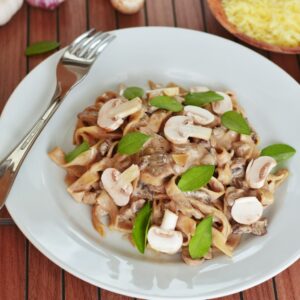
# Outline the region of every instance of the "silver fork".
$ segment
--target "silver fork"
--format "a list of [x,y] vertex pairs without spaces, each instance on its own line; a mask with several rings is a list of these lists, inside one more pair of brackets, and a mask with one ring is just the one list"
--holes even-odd
[[101,32],[96,32],[94,28],[74,40],[72,44],[66,49],[59,62],[56,69],[57,83],[55,92],[47,108],[41,117],[37,121],[32,128],[18,144],[0,163],[0,209],[3,207],[15,179],[17,175],[18,171],[30,149],[45,126],[67,95],[69,91],[85,78],[96,59],[116,36],[110,34]]

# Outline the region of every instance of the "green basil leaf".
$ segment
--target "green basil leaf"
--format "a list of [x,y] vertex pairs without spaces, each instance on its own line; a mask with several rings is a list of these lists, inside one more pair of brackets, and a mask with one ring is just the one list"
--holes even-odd
[[26,56],[31,56],[48,52],[53,50],[59,47],[60,45],[61,44],[55,41],[42,41],[33,44],[27,47],[25,52]]
[[147,202],[137,214],[137,215],[134,222],[132,233],[133,240],[138,250],[142,253],[144,253],[147,239],[146,239],[150,222],[151,218],[152,209],[151,208],[150,202]]
[[84,141],[83,143],[78,146],[73,150],[67,154],[65,155],[65,159],[67,163],[71,162],[72,161],[78,156],[82,153],[90,149],[90,147],[87,141]]
[[189,243],[189,253],[192,258],[195,259],[203,257],[209,250],[211,246],[212,242],[212,231],[213,217],[209,216],[204,219],[197,225],[195,233],[192,237]]
[[227,111],[222,115],[221,120],[222,124],[227,128],[241,134],[250,135],[251,133],[251,129],[248,123],[240,113],[233,111]]
[[138,87],[130,87],[126,88],[123,94],[123,96],[129,100],[131,100],[137,97],[142,98],[144,94],[144,90],[142,88]]
[[282,161],[286,160],[293,156],[296,152],[296,150],[292,147],[286,144],[273,144],[264,148],[261,152],[261,156],[270,156],[274,158],[277,162],[278,163]]
[[181,103],[178,102],[175,98],[168,96],[158,96],[151,99],[150,102],[151,105],[159,108],[174,112],[178,112],[182,111],[183,107]]
[[137,153],[143,146],[146,141],[151,137],[147,135],[140,132],[130,132],[122,137],[118,144],[118,150],[117,148],[118,153],[130,155]]
[[209,91],[205,92],[201,92],[189,93],[185,96],[185,100],[184,104],[186,105],[203,106],[203,105],[218,101],[220,101],[224,99],[224,97],[213,91]]
[[179,189],[184,192],[197,190],[208,183],[213,175],[215,170],[215,166],[211,165],[203,165],[201,166],[196,166],[192,167],[182,174],[178,184]]

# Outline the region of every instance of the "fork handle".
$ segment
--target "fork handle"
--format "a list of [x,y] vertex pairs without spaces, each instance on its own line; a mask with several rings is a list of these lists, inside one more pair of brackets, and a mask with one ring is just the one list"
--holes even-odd
[[0,210],[4,205],[8,195],[16,177],[19,169],[23,162],[27,154],[45,126],[59,106],[61,102],[59,87],[57,86],[55,94],[52,100],[47,108],[43,114],[36,122],[32,128],[25,136],[15,147],[0,163]]

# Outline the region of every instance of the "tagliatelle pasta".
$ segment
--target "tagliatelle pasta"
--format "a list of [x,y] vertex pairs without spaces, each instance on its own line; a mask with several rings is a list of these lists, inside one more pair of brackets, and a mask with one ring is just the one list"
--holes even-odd
[[[91,206],[91,219],[94,226],[102,237],[105,233],[104,217],[108,219],[108,228],[129,234],[129,239],[143,254],[146,246],[162,253],[172,254],[180,252],[184,263],[195,265],[212,258],[218,252],[231,256],[239,243],[242,235],[248,233],[259,235],[265,234],[267,223],[263,215],[263,209],[274,202],[274,191],[288,176],[287,169],[281,169],[273,173],[273,169],[276,165],[276,160],[270,156],[261,156],[257,146],[259,142],[257,134],[248,123],[245,113],[239,105],[233,92],[224,92],[212,91],[205,87],[193,87],[188,90],[172,83],[166,87],[150,82],[150,89],[144,93],[141,88],[126,89],[123,85],[120,92],[109,91],[98,97],[95,103],[78,114],[73,140],[77,148],[67,155],[59,146],[49,152],[49,157],[66,171],[66,179],[67,191],[75,201]],[[123,95],[131,95],[128,100]]]

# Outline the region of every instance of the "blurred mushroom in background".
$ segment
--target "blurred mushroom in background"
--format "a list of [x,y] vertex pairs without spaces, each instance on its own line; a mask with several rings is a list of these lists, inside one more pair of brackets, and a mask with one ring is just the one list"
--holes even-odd
[[144,4],[144,0],[111,0],[112,6],[117,10],[122,13],[127,14],[132,14],[136,13],[142,8]]

